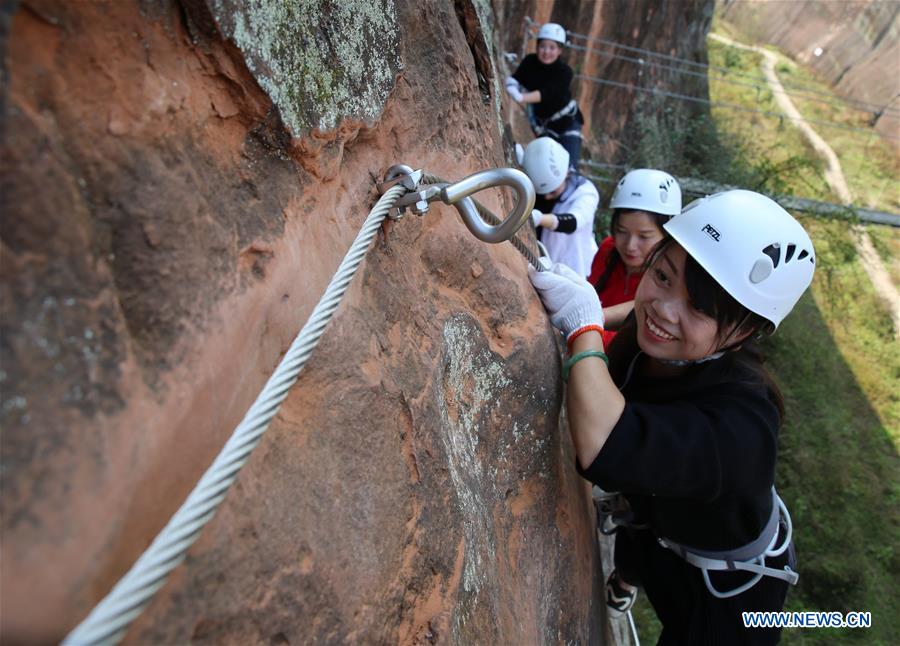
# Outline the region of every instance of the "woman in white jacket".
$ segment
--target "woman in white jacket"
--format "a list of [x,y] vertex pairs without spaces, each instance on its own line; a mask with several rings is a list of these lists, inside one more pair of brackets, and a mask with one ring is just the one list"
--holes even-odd
[[594,184],[569,168],[569,154],[563,146],[549,137],[541,137],[530,142],[525,151],[523,161],[524,170],[534,184],[537,197],[532,217],[539,239],[546,248],[551,259],[569,266],[580,275],[586,277],[590,274],[591,264],[598,249],[594,235],[594,217],[599,204],[600,196]]

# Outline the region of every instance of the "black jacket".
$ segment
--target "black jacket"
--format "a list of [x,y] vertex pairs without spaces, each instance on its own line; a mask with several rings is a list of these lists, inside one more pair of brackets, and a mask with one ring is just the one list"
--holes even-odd
[[638,353],[631,379],[621,387],[629,366],[614,366],[614,375],[627,401],[624,412],[594,462],[580,474],[606,490],[624,492],[641,521],[647,523],[654,534],[698,549],[721,550],[739,547],[756,539],[768,519],[772,506],[771,489],[773,485],[779,414],[762,379],[730,353],[719,359],[692,366],[687,373],[676,378],[654,378],[641,375],[641,367],[648,357]]
[[541,102],[534,105],[535,116],[541,120],[545,120],[564,107],[571,101],[572,97],[570,87],[573,77],[573,71],[568,65],[558,59],[553,63],[549,65],[542,64],[535,54],[528,54],[523,60],[512,76],[529,91],[539,90],[541,94]]

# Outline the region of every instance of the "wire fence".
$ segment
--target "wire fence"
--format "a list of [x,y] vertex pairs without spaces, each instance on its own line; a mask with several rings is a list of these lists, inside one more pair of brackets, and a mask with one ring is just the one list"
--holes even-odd
[[[717,66],[638,47],[619,42],[566,30],[567,35],[570,39],[569,47],[581,51],[589,51],[604,56],[693,76],[705,76],[711,71],[720,74],[723,81],[740,85],[764,88],[766,79],[760,75],[736,71],[728,67]],[[894,97],[884,105],[843,97],[835,99],[834,95],[811,86],[797,83],[783,83],[785,88],[795,90],[795,95],[807,95],[811,99],[838,106],[847,106],[876,115],[887,114],[900,114],[900,108],[891,107],[898,97]],[[602,52],[588,45],[575,45],[571,39],[598,44],[605,47],[640,54],[644,59]],[[536,39],[538,24],[526,16],[525,21],[525,39]],[[747,78],[762,84],[737,82],[727,77]],[[677,67],[657,62],[654,58],[681,66]]]
[[[629,91],[649,94],[660,97],[671,98],[704,105],[716,108],[723,108],[777,118],[782,121],[786,120],[806,123],[853,132],[872,135],[874,131],[828,121],[799,117],[791,117],[782,113],[743,106],[736,104],[712,100],[668,91],[658,88],[626,83],[610,79],[580,74],[576,74],[575,78],[586,80],[596,84]],[[880,137],[890,140],[900,141],[900,136],[893,136],[879,133]]]
[[[848,219],[900,228],[900,214],[893,213],[849,205],[842,205],[788,195],[768,195],[785,208],[816,216]],[[611,186],[617,184],[619,177],[633,168],[629,165],[611,164],[589,160],[582,160],[579,164],[583,176],[600,185]],[[721,184],[709,180],[687,177],[676,177],[684,194],[698,197],[728,190],[733,190],[740,187]],[[605,172],[610,170],[617,171],[615,175],[599,174],[593,171]]]

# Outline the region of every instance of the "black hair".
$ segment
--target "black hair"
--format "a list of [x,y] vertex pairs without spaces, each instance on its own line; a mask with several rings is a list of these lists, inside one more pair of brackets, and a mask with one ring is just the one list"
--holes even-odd
[[[778,386],[764,365],[764,357],[757,341],[775,327],[770,321],[744,307],[719,284],[689,253],[685,255],[684,280],[691,306],[712,319],[717,323],[720,351],[731,352],[735,361],[745,367],[768,390],[770,398],[777,409],[780,417],[784,417],[784,398]],[[631,315],[611,343],[608,352],[611,364],[619,368],[638,352],[636,316]],[[666,238],[655,246],[641,270],[645,271],[658,260],[667,248],[675,241],[671,238]],[[747,332],[746,338],[732,342],[733,338]]]
[[[652,217],[661,233],[667,238],[668,235],[662,226],[671,218],[671,216],[635,209],[614,209],[610,223],[610,235],[614,235],[620,216],[626,213],[635,212],[639,212],[646,213]],[[595,286],[598,295],[604,290],[617,266],[622,262],[619,252],[614,246],[607,258],[606,265]],[[647,266],[645,261],[644,270]]]

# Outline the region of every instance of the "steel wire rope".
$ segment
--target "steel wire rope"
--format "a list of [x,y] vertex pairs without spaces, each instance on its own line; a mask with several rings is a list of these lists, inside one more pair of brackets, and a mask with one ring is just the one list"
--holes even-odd
[[640,646],[640,642],[637,630],[632,613],[630,608],[627,612],[627,617],[634,641],[635,646]]
[[[854,217],[863,222],[894,227],[900,227],[900,215],[892,213],[880,211],[849,205],[841,205],[787,195],[766,195],[787,209],[804,212],[817,217],[831,217],[839,219],[848,219],[852,213]],[[738,187],[684,177],[675,177],[681,187],[683,194],[701,197],[717,192],[737,189]],[[613,185],[618,182],[613,178],[582,172],[584,177],[598,184]],[[589,168],[596,167],[596,163],[587,163],[580,163]]]
[[[514,246],[537,271],[544,271],[535,253],[530,249],[520,240],[515,233],[509,240]],[[501,220],[488,209],[475,199],[472,198],[477,211],[488,223],[495,226],[500,224]],[[422,182],[426,184],[448,184],[447,180],[431,174],[425,173],[422,178]]]
[[[671,72],[678,74],[709,80],[710,76],[709,72],[703,72],[681,69],[665,64],[599,50],[590,46],[586,47],[574,44],[569,44],[569,48],[607,58],[618,60]],[[751,88],[757,91],[768,91],[768,87],[757,83],[747,82],[727,78],[727,73],[717,68],[709,68],[717,71],[719,75],[712,80],[736,86]],[[793,97],[813,101],[834,107],[847,107],[847,101],[840,101],[828,100],[828,95],[816,93],[812,95],[794,91]],[[852,109],[875,114],[879,111],[874,112],[851,105]],[[782,83],[783,87],[788,88],[790,84]],[[762,77],[751,77],[757,80],[763,80]]]
[[[407,189],[397,184],[384,193],[372,209],[317,305],[263,389],[219,454],[182,505],[133,566],[91,612],[63,641],[63,645],[116,644],[165,582],[172,570],[179,565],[204,526],[210,520],[251,453],[258,444],[318,342],[388,212]],[[510,241],[537,270],[543,269],[534,253],[514,235]],[[473,203],[480,215],[494,226],[502,221],[474,198]],[[423,184],[448,184],[442,178],[424,173]]]
[[[742,72],[737,72],[726,67],[716,66],[670,55],[654,51],[567,30],[567,35],[580,39],[594,42],[604,45],[671,61],[687,66],[716,71],[724,75],[731,75],[765,82],[765,77],[758,75]],[[863,111],[877,114],[900,112],[900,108],[891,108],[894,99],[883,105],[847,98],[840,98],[839,101]],[[833,99],[832,95],[809,86],[793,83],[783,83],[783,87],[793,89],[810,94]],[[526,25],[525,34],[527,38],[536,38],[536,33],[531,27],[537,23],[526,16],[524,21]],[[570,43],[570,47],[584,50],[583,46],[574,46]],[[841,104],[823,101],[831,105],[839,106]],[[725,79],[719,79],[727,82],[736,83]],[[659,65],[659,63],[648,63],[650,65]],[[677,72],[678,70],[671,68],[667,68]]]
[[[670,92],[656,88],[629,84],[602,78],[576,73],[575,78],[587,80],[599,84],[624,89],[635,90],[660,96],[673,98],[707,105],[711,107],[719,107],[776,117],[780,119],[819,125],[852,132],[858,132],[871,135],[871,131],[850,126],[814,119],[791,117],[782,113],[752,108],[724,102],[719,102],[677,93]],[[882,138],[892,140],[900,140],[900,136],[895,136],[880,134]]]
[[63,645],[114,644],[120,640],[133,620],[141,613],[172,570],[179,565],[204,526],[212,517],[238,473],[260,440],[317,344],[389,210],[407,190],[398,184],[385,192],[372,209],[317,305],[255,401],[213,462],[183,504],[133,566],[93,610],[63,641]]
[[[890,107],[892,100],[884,105],[847,97],[837,97],[825,91],[819,90],[812,86],[793,82],[783,82],[784,88],[794,90],[795,96],[817,101],[837,107],[850,107],[857,110],[876,114],[900,112],[900,109]],[[660,57],[689,66],[695,66],[708,72],[713,71],[723,76],[719,80],[729,83],[740,85],[752,85],[734,80],[730,80],[725,77],[731,76],[748,79],[752,81],[766,81],[765,77],[757,74],[736,71],[726,67],[712,65],[666,55],[640,48],[632,47],[610,41],[600,41],[608,46],[621,48],[650,56]],[[679,70],[667,66],[666,69],[681,73],[699,74],[686,70]],[[754,84],[753,86],[762,89],[766,86]],[[658,66],[662,64],[649,62],[646,64]],[[573,33],[572,35],[581,36]]]
[[[741,78],[745,78],[757,81],[764,81],[766,77],[746,72],[738,72],[727,67],[718,66],[707,63],[702,63],[620,43],[567,31],[568,35],[614,48],[618,48],[678,63],[690,67],[694,67],[708,71],[712,70],[725,76],[730,75]],[[846,105],[865,112],[876,112],[888,110],[891,102],[881,105],[857,99],[847,98],[839,98],[837,102],[833,101],[835,96],[811,86],[797,83],[784,83],[784,87],[796,90],[798,95],[812,95],[824,97],[821,101],[835,106]],[[890,108],[891,112],[900,111],[895,108]],[[651,65],[661,65],[658,63],[653,63],[647,62]],[[679,70],[669,67],[673,71],[679,72]],[[574,46],[578,48],[585,49],[581,46]],[[738,83],[735,81],[725,81],[727,82]],[[689,73],[686,70],[680,73]]]

